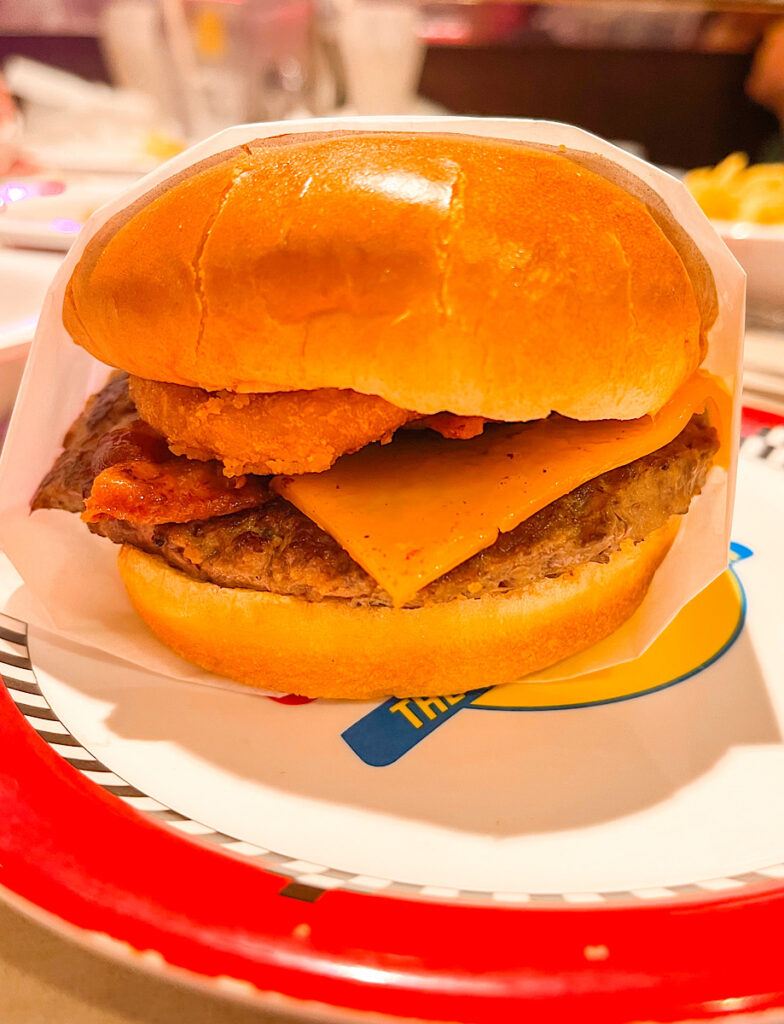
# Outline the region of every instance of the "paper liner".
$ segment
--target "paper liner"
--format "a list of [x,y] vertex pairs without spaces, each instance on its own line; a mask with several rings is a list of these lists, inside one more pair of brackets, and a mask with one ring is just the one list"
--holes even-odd
[[358,129],[463,133],[524,141],[600,155],[629,172],[658,193],[705,256],[715,277],[720,313],[709,334],[709,349],[703,368],[722,377],[733,395],[733,439],[728,472],[714,467],[702,495],[695,500],[639,611],[609,639],[562,663],[557,674],[563,679],[639,657],[687,601],[726,568],[737,454],[740,407],[738,383],[741,374],[745,275],[686,189],[675,178],[583,130],[555,123],[531,120],[437,117],[359,117],[249,124],[225,130],[168,161],[92,215],[69,252],[46,296],[0,464],[0,543],[24,581],[4,610],[42,629],[173,678],[237,689],[236,685],[186,663],[158,642],[134,614],[116,569],[117,546],[91,534],[75,514],[48,510],[29,515],[29,502],[40,481],[59,454],[64,433],[83,408],[87,397],[103,385],[109,371],[71,341],[61,322],[64,287],[89,238],[114,214],[164,180],[209,156],[257,138],[300,132]]

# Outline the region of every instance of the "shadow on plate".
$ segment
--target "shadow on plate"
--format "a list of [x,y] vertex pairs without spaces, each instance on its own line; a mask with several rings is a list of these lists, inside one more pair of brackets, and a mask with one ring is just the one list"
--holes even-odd
[[[461,832],[503,837],[587,827],[641,811],[659,803],[711,770],[733,748],[754,744],[780,744],[781,735],[747,628],[728,652],[707,669],[667,689],[617,703],[568,710],[528,712],[463,710],[393,765],[378,769],[363,764],[340,738],[340,733],[366,710],[364,705],[342,702],[287,706],[262,697],[232,693],[148,675],[123,662],[57,641],[33,638],[33,663],[68,684],[70,718],[53,702],[74,734],[90,749],[91,741],[78,720],[79,699],[99,700],[103,709],[102,727],[119,737],[140,741],[139,759],[150,758],[149,741],[167,743],[211,773],[218,789],[239,781],[316,800],[411,819]],[[160,793],[147,786],[148,794],[182,811],[167,796],[168,780],[162,779]],[[253,787],[242,786],[249,821],[254,816]],[[126,767],[124,777],[138,785]]]

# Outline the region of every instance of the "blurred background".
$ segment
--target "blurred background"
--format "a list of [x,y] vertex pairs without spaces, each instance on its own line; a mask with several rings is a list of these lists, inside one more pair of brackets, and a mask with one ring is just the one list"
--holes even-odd
[[[598,0],[535,4],[512,2],[409,2],[405,0],[4,0],[0,5],[0,363],[15,366],[0,376],[0,413],[15,387],[43,293],[56,266],[90,212],[139,176],[191,143],[233,123],[346,113],[446,113],[547,118],[581,125],[682,177],[749,273],[750,326],[781,332],[784,320],[784,0]],[[748,367],[759,399],[784,409],[784,341],[749,333],[749,350],[760,343]]]
[[236,122],[331,112],[347,105],[362,113],[426,112],[433,104],[456,113],[544,117],[578,124],[607,137],[633,141],[654,161],[684,168],[716,162],[733,150],[744,150],[755,160],[779,153],[777,99],[784,103],[784,87],[751,75],[756,55],[784,13],[784,6],[773,2],[695,3],[604,0],[588,3],[408,3],[400,0],[6,0],[0,6],[0,60],[35,134],[56,127],[45,119],[70,84],[65,78],[39,76],[20,57],[139,94],[135,105],[116,106],[116,115],[191,139]]

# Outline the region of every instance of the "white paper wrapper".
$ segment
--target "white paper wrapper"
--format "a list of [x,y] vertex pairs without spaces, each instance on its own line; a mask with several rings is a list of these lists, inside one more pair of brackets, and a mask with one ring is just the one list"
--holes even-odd
[[[722,377],[733,393],[735,437],[741,408],[735,385],[741,371],[745,276],[683,185],[672,177],[596,137],[571,126],[530,120],[428,117],[421,118],[365,117],[282,122],[239,126],[213,136],[155,170],[90,218],[57,274],[46,297],[0,465],[0,543],[24,581],[4,610],[48,631],[176,679],[236,687],[186,663],[153,638],[133,612],[116,569],[116,546],[91,534],[76,515],[57,511],[38,511],[32,518],[28,512],[31,496],[61,450],[63,434],[82,409],[88,396],[104,384],[108,370],[71,341],[60,320],[65,285],[89,238],[113,214],[166,178],[213,154],[257,138],[312,130],[373,129],[462,133],[527,141],[599,154],[630,171],[660,195],[706,257],[716,280],[720,312],[709,336],[709,351],[703,368]],[[641,608],[627,624],[606,641],[562,664],[558,673],[562,679],[639,657],[684,604],[726,568],[738,440],[733,445],[729,473],[714,468],[702,495],[694,503]]]

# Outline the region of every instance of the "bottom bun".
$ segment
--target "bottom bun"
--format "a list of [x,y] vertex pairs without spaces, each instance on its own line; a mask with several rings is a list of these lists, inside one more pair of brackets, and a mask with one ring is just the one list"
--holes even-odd
[[641,543],[624,545],[606,564],[587,563],[555,579],[545,579],[517,593],[436,604],[416,609],[354,607],[341,601],[316,602],[244,589],[227,588],[195,580],[168,565],[162,558],[124,545],[119,554],[119,570],[136,611],[157,637],[188,661],[249,686],[313,697],[355,699],[456,694],[473,688],[512,681],[591,646],[617,629],[638,607],[676,535],[681,517],[676,516]]

